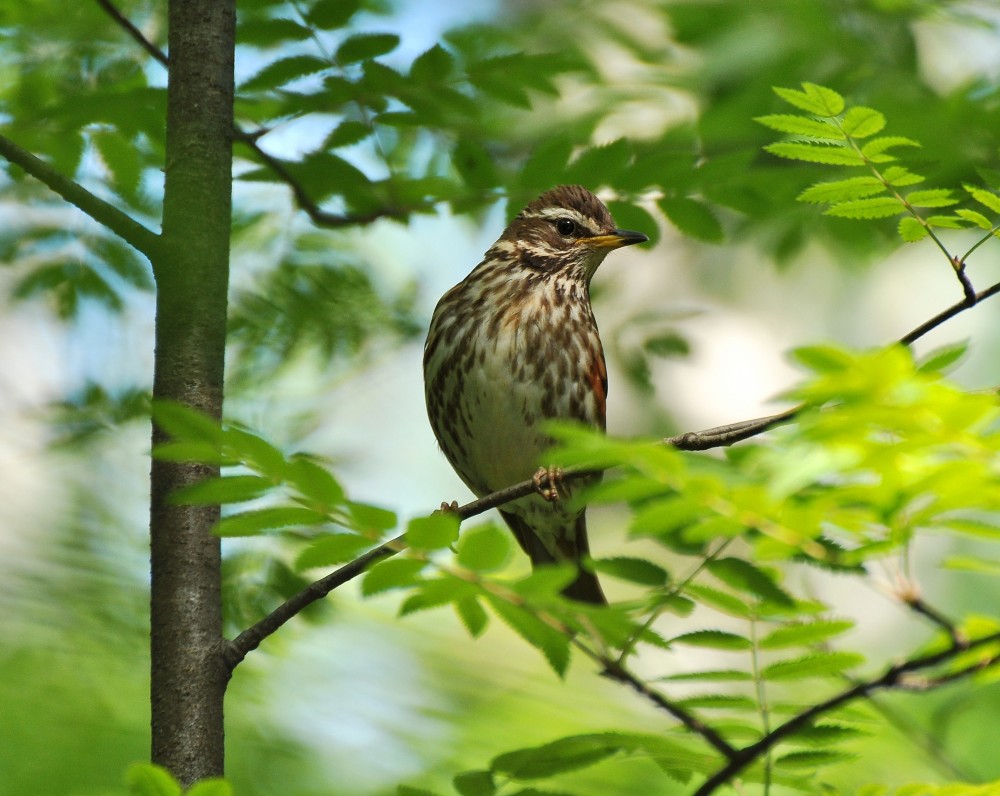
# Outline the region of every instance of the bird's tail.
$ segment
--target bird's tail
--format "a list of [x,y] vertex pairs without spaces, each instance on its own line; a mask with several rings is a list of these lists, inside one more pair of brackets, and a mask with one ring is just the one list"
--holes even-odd
[[581,560],[590,554],[587,533],[585,513],[581,512],[577,517],[574,524],[557,537],[556,545],[561,555],[557,558],[542,541],[534,530],[520,517],[508,512],[500,511],[501,515],[512,531],[520,546],[532,561],[533,568],[565,561],[572,561],[577,566],[577,578],[562,591],[566,597],[582,602],[606,606],[607,601],[596,575],[581,566]]

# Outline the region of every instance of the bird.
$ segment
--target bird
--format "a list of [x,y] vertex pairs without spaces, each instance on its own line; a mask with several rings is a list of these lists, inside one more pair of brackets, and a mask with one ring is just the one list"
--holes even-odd
[[597,576],[582,564],[589,555],[585,510],[567,505],[553,471],[538,468],[551,441],[542,428],[548,420],[576,421],[604,432],[606,426],[607,372],[602,344],[590,300],[590,282],[608,252],[649,240],[643,233],[617,228],[607,207],[594,193],[579,185],[559,185],[543,193],[519,212],[478,264],[462,281],[443,294],[432,315],[423,360],[426,405],[430,424],[443,453],[460,478],[478,498],[535,476],[538,492],[505,505],[498,511],[535,568],[570,561],[578,568],[575,579],[562,593],[573,601],[601,605],[607,602]]

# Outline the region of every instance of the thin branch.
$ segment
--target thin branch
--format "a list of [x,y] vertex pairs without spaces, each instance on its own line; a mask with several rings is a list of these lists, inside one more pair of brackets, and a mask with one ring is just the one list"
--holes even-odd
[[[958,646],[954,644],[943,650],[889,666],[882,675],[876,678],[860,682],[824,701],[805,709],[752,744],[737,751],[736,756],[703,783],[693,796],[707,796],[723,785],[780,742],[809,724],[819,717],[844,705],[882,689],[912,687],[906,675],[939,665],[969,650],[1000,642],[1000,633],[995,633]],[[946,675],[940,678],[919,681],[929,687],[954,681],[952,677]],[[971,673],[971,669],[963,669],[963,673]]]
[[168,57],[161,49],[147,39],[141,31],[109,0],[96,0],[99,6],[145,50],[156,60],[164,66],[168,67]]
[[0,134],[0,156],[19,167],[96,221],[106,227],[149,258],[153,258],[160,244],[160,236],[147,228],[116,207],[98,197],[76,182],[68,178],[52,166]]
[[974,300],[967,299],[953,305],[917,327],[901,338],[898,342],[908,346],[932,330],[964,311],[984,300],[1000,293],[1000,281],[974,295]]
[[943,614],[928,604],[920,597],[916,595],[904,596],[903,601],[911,610],[929,620],[943,630],[948,636],[952,644],[957,647],[964,645],[968,641],[957,626]]
[[704,723],[694,715],[651,688],[645,682],[614,660],[604,660],[604,669],[601,673],[610,679],[626,684],[657,707],[679,720],[683,725],[706,740],[713,747],[731,761],[738,758],[741,752],[731,745],[712,727]]

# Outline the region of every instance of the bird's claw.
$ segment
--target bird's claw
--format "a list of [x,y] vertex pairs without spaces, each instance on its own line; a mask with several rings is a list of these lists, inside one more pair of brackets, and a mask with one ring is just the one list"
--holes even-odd
[[548,467],[540,467],[535,473],[533,477],[533,481],[536,491],[547,501],[554,503],[560,501],[559,485],[563,478],[563,473],[561,468],[554,466]]
[[451,503],[443,501],[438,509],[435,513],[440,513],[444,514],[451,513],[455,513],[459,510],[459,505],[457,501],[454,500],[450,502]]

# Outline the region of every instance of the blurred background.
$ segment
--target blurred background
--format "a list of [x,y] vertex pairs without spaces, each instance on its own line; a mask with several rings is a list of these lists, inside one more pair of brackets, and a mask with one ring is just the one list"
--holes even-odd
[[[229,414],[281,447],[325,456],[353,498],[394,509],[403,520],[470,497],[439,452],[425,419],[421,377],[422,338],[437,298],[475,265],[534,187],[517,176],[548,141],[565,140],[576,153],[628,138],[662,169],[665,186],[676,172],[699,170],[703,180],[677,194],[697,202],[686,214],[661,194],[617,191],[596,157],[590,189],[646,210],[618,221],[655,239],[608,258],[592,285],[610,369],[609,433],[626,436],[665,436],[773,413],[798,376],[785,354],[796,346],[828,340],[860,348],[884,345],[962,297],[947,261],[930,244],[900,245],[893,226],[834,220],[792,200],[819,173],[777,162],[759,149],[772,138],[752,117],[783,111],[770,86],[817,82],[886,113],[890,132],[920,140],[922,169],[947,186],[996,175],[1000,54],[1000,3],[906,0],[583,2],[386,0],[359,8],[348,29],[329,32],[329,47],[352,32],[395,33],[401,44],[382,60],[399,71],[439,41],[459,51],[497,45],[582,59],[588,68],[552,77],[558,92],[531,91],[527,108],[496,101],[479,120],[502,175],[474,204],[443,203],[422,214],[338,231],[319,231],[295,206],[286,187],[250,178],[236,182]],[[93,225],[17,175],[7,175],[0,194],[0,296],[0,713],[8,718],[0,745],[0,794],[119,794],[126,764],[147,757],[148,428],[141,416],[152,373],[152,297],[142,263],[104,274],[107,291],[83,280],[97,248]],[[475,642],[451,613],[440,609],[397,620],[394,595],[362,600],[353,583],[272,637],[238,670],[228,697],[228,772],[239,794],[389,794],[400,782],[450,792],[450,776],[512,748],[579,732],[624,728],[663,732],[670,722],[579,659],[561,683],[536,653],[497,621]],[[74,86],[96,102],[114,81],[111,68],[150,88],[163,88],[166,75],[95,5],[40,2],[0,11],[3,133],[59,162],[69,122]],[[881,733],[858,749],[858,762],[822,774],[847,793],[865,782],[1000,778],[995,745],[981,723],[1000,693],[990,686],[892,698],[886,706],[910,732]],[[860,622],[849,641],[865,650],[873,668],[914,648],[930,634],[887,595],[895,573],[887,567],[883,589],[809,572],[794,585]],[[294,548],[281,539],[226,541],[230,632],[236,631],[316,572],[293,571]],[[997,385],[998,308],[986,304],[938,329],[918,350],[974,339],[954,378],[972,389]],[[645,760],[614,760],[566,778],[561,790],[580,794],[686,793]],[[921,583],[956,615],[993,602],[989,580],[939,571],[934,562],[956,542],[931,539],[919,548]],[[399,155],[394,130],[345,149],[343,158],[369,176],[404,168],[433,170],[440,139],[416,136]],[[342,120],[334,114],[288,116],[260,141],[266,151],[286,159],[311,150]],[[101,193],[121,195],[110,149],[87,119],[71,172]],[[596,555],[616,552],[625,515],[602,508],[590,520]],[[123,2],[120,9],[153,41],[165,42],[161,3]],[[160,174],[140,160],[132,205],[154,217]],[[276,55],[258,42],[238,50],[237,80],[247,81]],[[971,278],[980,289],[1000,277],[996,249],[987,244],[972,262]],[[659,651],[638,663],[653,678],[702,664]],[[297,4],[251,2],[240,10],[251,18],[296,18]],[[964,251],[977,235],[953,232],[953,251]],[[237,173],[249,175],[254,165],[238,151]],[[551,183],[563,180],[555,155]]]

